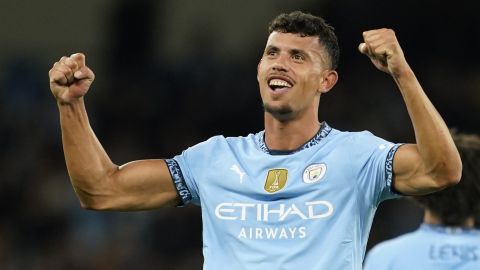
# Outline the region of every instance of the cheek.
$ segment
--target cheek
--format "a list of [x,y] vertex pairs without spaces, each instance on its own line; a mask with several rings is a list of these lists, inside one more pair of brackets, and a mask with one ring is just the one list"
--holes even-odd
[[315,82],[315,75],[311,73],[304,73],[301,78],[302,87],[308,88],[305,90],[312,88],[314,86]]
[[259,77],[264,74],[265,74],[266,68],[267,70],[266,63],[265,65],[264,61],[261,61],[257,66],[257,77]]
[[320,73],[316,72],[311,72],[308,76],[307,80],[309,85],[314,88],[317,89],[320,87],[321,75]]

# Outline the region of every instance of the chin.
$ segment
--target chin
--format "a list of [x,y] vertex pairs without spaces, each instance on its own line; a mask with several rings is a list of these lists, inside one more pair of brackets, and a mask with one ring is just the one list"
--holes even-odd
[[292,108],[290,106],[286,105],[273,106],[267,103],[264,103],[263,106],[265,112],[269,113],[274,117],[278,119],[283,121],[292,119],[294,116],[294,112]]

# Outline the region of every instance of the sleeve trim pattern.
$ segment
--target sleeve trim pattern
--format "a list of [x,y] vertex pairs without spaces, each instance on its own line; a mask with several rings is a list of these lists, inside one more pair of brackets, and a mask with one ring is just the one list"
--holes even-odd
[[166,164],[168,168],[173,181],[175,187],[178,193],[182,200],[182,203],[178,206],[182,206],[188,203],[192,200],[192,195],[190,191],[189,191],[182,173],[181,169],[176,160],[172,159],[165,159]]
[[402,144],[395,144],[389,151],[387,155],[385,167],[386,179],[386,183],[392,193],[396,194],[401,195],[398,191],[395,190],[393,183],[393,159],[396,152],[401,145]]

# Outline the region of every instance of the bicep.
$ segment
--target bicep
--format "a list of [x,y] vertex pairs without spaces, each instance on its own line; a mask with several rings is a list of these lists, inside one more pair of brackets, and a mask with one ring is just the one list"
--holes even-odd
[[395,190],[406,195],[423,195],[438,190],[438,186],[432,176],[428,172],[422,160],[417,147],[415,144],[405,144],[400,147],[395,154],[393,163],[394,177],[393,183]]
[[178,194],[174,185],[170,174],[164,160],[158,159],[152,159],[150,160],[140,160],[127,163],[119,167],[113,171],[109,178],[109,184],[104,195],[103,207],[107,210],[120,210],[127,211],[152,209],[167,206],[177,205],[180,201]]

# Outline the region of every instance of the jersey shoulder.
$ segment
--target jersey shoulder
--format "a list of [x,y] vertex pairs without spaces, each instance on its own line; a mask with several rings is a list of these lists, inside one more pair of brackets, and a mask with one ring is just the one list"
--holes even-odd
[[366,130],[362,131],[343,131],[332,129],[331,134],[327,137],[327,141],[333,146],[337,147],[346,148],[351,154],[355,153],[360,154],[370,153],[387,149],[389,149],[395,144],[375,135],[369,131]]
[[246,136],[230,137],[226,137],[223,135],[219,135],[213,136],[206,140],[188,148],[185,152],[192,153],[212,153],[226,151],[224,150],[235,151],[240,148],[245,149],[252,147],[256,147],[257,145],[256,141],[258,138],[257,134],[249,134]]

